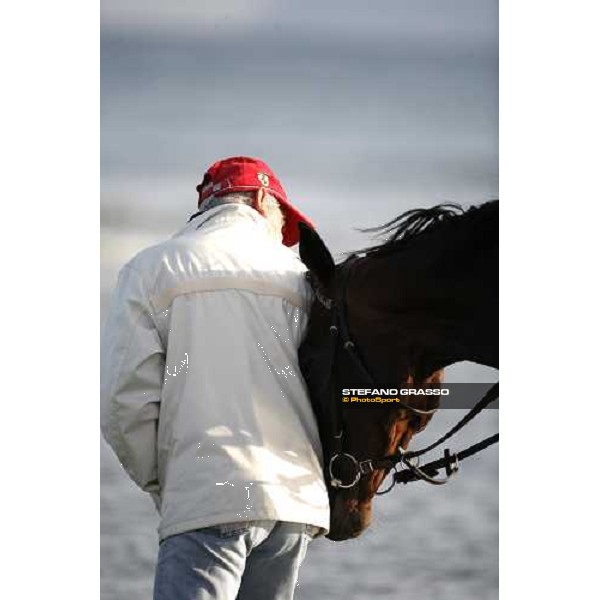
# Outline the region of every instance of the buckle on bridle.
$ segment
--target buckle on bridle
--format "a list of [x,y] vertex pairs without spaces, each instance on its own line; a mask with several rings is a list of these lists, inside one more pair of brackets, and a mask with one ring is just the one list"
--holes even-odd
[[414,460],[419,457],[410,458],[406,455],[406,451],[399,446],[397,451],[400,455],[400,463],[405,467],[412,472],[414,476],[418,479],[434,485],[442,485],[448,482],[459,470],[459,459],[457,454],[451,454],[449,450],[445,448],[444,455],[444,468],[446,473],[446,477],[435,478],[438,472],[437,469],[430,474],[421,469],[418,465],[418,460]]

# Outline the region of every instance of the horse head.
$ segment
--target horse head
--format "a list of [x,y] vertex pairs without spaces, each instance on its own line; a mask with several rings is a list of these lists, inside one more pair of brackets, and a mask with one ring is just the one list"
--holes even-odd
[[[332,486],[332,479],[353,478],[355,465],[349,459],[335,461],[335,474],[331,472],[331,458],[343,448],[343,453],[358,460],[391,455],[398,447],[407,448],[413,436],[425,428],[433,413],[432,396],[423,396],[411,401],[412,410],[391,406],[369,410],[337,405],[340,389],[356,382],[368,387],[366,379],[383,384],[436,384],[441,382],[444,367],[465,360],[497,367],[497,290],[498,202],[493,202],[464,211],[456,207],[437,207],[406,213],[382,227],[391,237],[386,243],[364,250],[337,266],[324,242],[314,230],[301,226],[300,256],[307,267],[315,295],[306,335],[299,352],[302,371],[307,382],[320,431],[331,509],[330,540],[342,540],[358,536],[368,527],[372,514],[372,501],[390,468],[380,468],[364,474],[350,487]],[[339,343],[352,343],[351,353],[340,351]],[[340,317],[348,339],[339,340]]]

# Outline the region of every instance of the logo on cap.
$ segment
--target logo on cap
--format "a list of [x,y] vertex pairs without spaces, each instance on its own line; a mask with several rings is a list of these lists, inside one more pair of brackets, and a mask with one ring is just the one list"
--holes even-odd
[[260,172],[256,174],[259,181],[260,181],[263,186],[268,187],[269,183],[269,177],[264,173]]

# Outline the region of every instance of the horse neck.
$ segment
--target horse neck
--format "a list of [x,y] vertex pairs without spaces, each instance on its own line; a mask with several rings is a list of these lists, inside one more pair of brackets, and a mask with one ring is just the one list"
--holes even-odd
[[374,356],[379,361],[389,361],[391,348],[396,360],[401,362],[404,374],[427,374],[452,363],[467,360],[492,365],[494,358],[489,355],[498,344],[492,340],[490,345],[489,319],[494,320],[493,298],[498,299],[494,287],[494,270],[489,268],[490,257],[482,255],[466,262],[462,252],[454,261],[451,254],[453,240],[435,239],[434,235],[428,239],[424,237],[400,251],[363,258],[354,265],[347,291],[348,312],[351,328],[360,347],[369,349],[369,356]]

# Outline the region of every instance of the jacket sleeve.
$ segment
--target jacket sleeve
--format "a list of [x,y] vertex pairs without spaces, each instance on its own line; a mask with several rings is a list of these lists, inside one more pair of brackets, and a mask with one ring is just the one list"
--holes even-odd
[[159,410],[165,363],[163,346],[153,320],[146,287],[141,276],[131,266],[125,266],[121,271],[102,336],[101,359],[101,426],[104,437],[133,481],[143,490],[151,494],[158,509],[160,492],[157,473],[157,437]]

